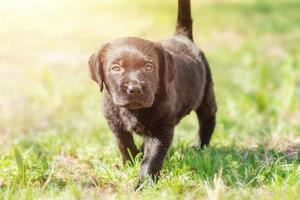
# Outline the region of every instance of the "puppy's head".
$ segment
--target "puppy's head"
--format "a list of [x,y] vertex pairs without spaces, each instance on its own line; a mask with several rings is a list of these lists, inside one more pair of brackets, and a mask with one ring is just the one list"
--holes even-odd
[[104,84],[114,103],[114,104],[131,109],[136,109],[148,107],[151,107],[159,90],[165,92],[167,92],[172,81],[174,80],[176,72],[172,55],[163,49],[159,43],[157,43],[142,39],[130,37],[131,38],[124,38],[113,41],[102,46],[99,51],[91,56],[89,63],[91,78],[98,83],[100,87],[101,92]]

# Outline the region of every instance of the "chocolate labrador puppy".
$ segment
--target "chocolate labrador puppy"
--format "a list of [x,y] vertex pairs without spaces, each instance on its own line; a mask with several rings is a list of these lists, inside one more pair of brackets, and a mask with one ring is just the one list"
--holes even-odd
[[89,66],[91,78],[99,84],[101,93],[104,89],[103,111],[109,125],[116,139],[124,161],[132,160],[139,152],[134,142],[132,134],[134,132],[144,137],[144,142],[141,149],[144,155],[139,174],[140,180],[148,176],[153,178],[157,176],[162,166],[165,157],[172,140],[175,127],[183,117],[193,111],[197,113],[199,124],[199,143],[201,147],[208,145],[215,127],[216,105],[211,74],[207,61],[202,51],[193,43],[192,30],[192,23],[189,0],[178,0],[178,13],[176,31],[172,38],[162,42],[156,42],[134,37],[127,37],[108,42],[101,47],[99,51],[92,55],[89,62]]

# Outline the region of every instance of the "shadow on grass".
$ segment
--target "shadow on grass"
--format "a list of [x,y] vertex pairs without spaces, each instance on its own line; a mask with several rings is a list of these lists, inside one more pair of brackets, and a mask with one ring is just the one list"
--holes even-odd
[[274,183],[290,183],[297,182],[300,177],[298,170],[299,162],[299,146],[295,148],[293,152],[285,150],[281,151],[274,148],[267,148],[263,146],[260,146],[256,148],[243,148],[235,146],[228,147],[212,147],[201,150],[183,147],[171,149],[168,159],[166,161],[167,172],[176,169],[185,169],[192,177],[192,179],[212,182],[216,174],[220,175],[225,185],[230,186],[247,186],[256,187],[262,185]]

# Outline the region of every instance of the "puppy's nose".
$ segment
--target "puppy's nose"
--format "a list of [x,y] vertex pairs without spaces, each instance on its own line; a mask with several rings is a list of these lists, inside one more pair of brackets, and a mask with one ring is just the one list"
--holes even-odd
[[127,90],[126,90],[128,94],[133,95],[141,94],[142,93],[142,89],[140,85],[136,84],[130,84],[130,82],[127,86]]

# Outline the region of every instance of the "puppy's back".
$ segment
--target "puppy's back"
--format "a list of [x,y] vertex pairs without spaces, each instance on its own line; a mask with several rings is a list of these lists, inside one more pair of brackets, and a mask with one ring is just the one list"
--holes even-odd
[[176,101],[175,106],[177,114],[179,118],[187,114],[191,111],[196,109],[200,106],[202,99],[204,95],[204,90],[206,83],[206,68],[202,59],[200,55],[202,54],[201,50],[189,39],[184,36],[176,36],[168,40],[162,42],[163,47],[170,52],[174,59],[175,66],[177,71],[175,81],[174,88],[176,92]]

